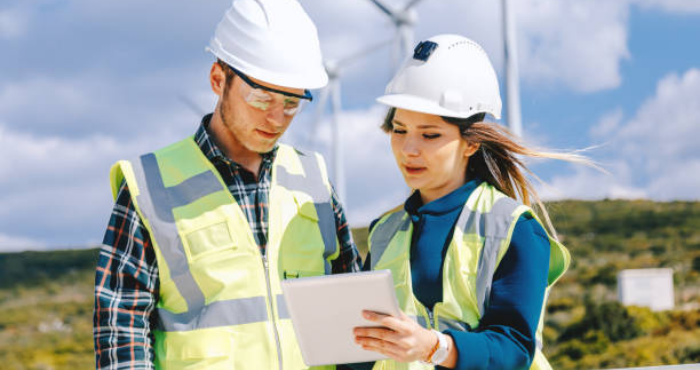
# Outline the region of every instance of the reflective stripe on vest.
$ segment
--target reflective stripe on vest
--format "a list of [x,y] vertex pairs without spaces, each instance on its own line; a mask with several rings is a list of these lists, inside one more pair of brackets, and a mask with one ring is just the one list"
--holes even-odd
[[174,370],[205,366],[209,369],[254,368],[306,369],[279,284],[287,276],[308,276],[321,275],[331,270],[329,260],[338,253],[331,199],[331,189],[322,158],[316,154],[305,155],[288,146],[280,144],[271,175],[267,247],[264,254],[260,252],[245,214],[210,161],[206,158],[193,139],[189,138],[132,161],[119,161],[111,170],[113,196],[124,180],[128,184],[135,208],[149,232],[159,267],[160,296],[157,307],[158,321],[153,329],[155,362],[156,368]]
[[399,231],[407,231],[411,222],[406,211],[402,210],[390,215],[386,221],[377,225],[377,230],[372,234],[371,243],[372,248],[370,257],[371,259],[371,269],[373,270],[381,258],[388,247],[394,235]]
[[[179,187],[164,188],[162,179],[155,155],[153,153],[149,153],[132,162],[132,166],[137,184],[146,184],[137,197],[140,210],[150,224],[151,237],[156,241],[163,256],[171,272],[171,277],[187,304],[189,312],[200,313],[205,301],[204,295],[192,276],[184,249],[183,243],[177,228],[172,211],[173,205],[170,194],[178,194],[175,198],[179,200],[178,205],[190,203],[200,197],[210,193],[221,190],[218,185],[215,189],[211,186],[204,185],[201,192],[188,186],[180,188],[176,191],[171,189]],[[185,326],[191,329],[195,329],[194,318],[181,318],[188,321],[178,321],[168,326],[168,311],[159,308],[159,313],[164,320],[160,320],[164,326],[163,331],[174,331],[178,330],[175,326]],[[200,178],[211,172],[205,172],[191,179]],[[179,185],[190,182],[186,181]]]
[[[502,197],[494,205],[491,211],[484,214],[470,210],[465,205],[458,219],[456,225],[467,233],[472,233],[484,238],[484,246],[479,257],[477,275],[476,290],[479,312],[482,316],[488,306],[488,301],[492,287],[494,274],[502,240],[508,236],[510,222],[505,222],[519,205],[509,197]],[[390,215],[386,221],[376,226],[377,230],[373,233],[371,241],[371,265],[373,269],[380,260],[396,232],[408,230],[411,221],[406,212],[402,210]],[[444,322],[443,326],[453,328],[465,328],[465,325],[454,322]],[[425,326],[425,320],[421,319],[421,325]]]
[[[494,274],[502,258],[507,252],[515,225],[522,214],[528,213],[542,224],[532,210],[509,198],[489,184],[483,182],[467,200],[457,220],[443,265],[443,301],[436,303],[432,312],[428,311],[415,296],[411,289],[410,251],[413,227],[406,211],[400,211],[383,216],[371,232],[369,238],[370,255],[372,269],[390,269],[394,276],[394,281],[401,308],[421,325],[443,331],[449,329],[468,331],[479,325],[479,320],[488,308]],[[530,370],[552,370],[541,351],[542,345],[541,339],[546,298],[551,287],[563,274],[570,264],[570,256],[566,248],[553,238],[549,237],[550,254],[548,280],[535,338],[537,345]],[[391,360],[383,360],[376,363],[373,370],[414,370],[430,368],[418,362],[402,363]]]
[[466,233],[472,233],[484,238],[484,245],[479,257],[476,286],[476,292],[479,311],[481,317],[489,305],[489,299],[498,257],[502,240],[508,237],[511,221],[511,216],[519,204],[512,199],[507,197],[501,197],[493,206],[490,212],[483,214],[476,211],[472,211],[464,207],[456,224]]
[[[437,330],[442,331],[449,330],[449,329],[461,331],[469,331],[470,329],[468,325],[464,323],[457,320],[448,319],[440,317],[438,319]],[[409,315],[410,319],[411,318],[424,328],[429,328],[429,326],[425,319],[421,316],[417,316]]]
[[328,258],[335,253],[336,247],[336,240],[335,217],[331,202],[331,196],[327,189],[323,186],[323,176],[318,162],[313,155],[309,156],[305,155],[298,155],[306,176],[290,174],[284,167],[277,168],[277,183],[291,190],[303,191],[311,196],[317,213],[319,226],[324,244],[324,248],[325,274],[331,274],[331,267]]
[[[177,314],[158,307],[160,319],[159,329],[166,331],[184,331],[224,326],[239,325],[269,320],[265,296],[243,298],[212,302],[205,307],[204,295],[194,279],[189,266],[181,237],[178,232],[173,213],[174,208],[192,203],[201,198],[222,190],[222,186],[214,173],[207,171],[194,176],[173,187],[165,187],[155,155],[151,152],[131,162],[136,182],[144,185],[137,198],[140,210],[150,223],[151,236],[156,242],[170,270],[171,277],[187,304],[187,312]],[[326,273],[331,273],[329,258],[336,250],[334,217],[328,189],[323,187],[323,177],[318,163],[313,156],[299,155],[306,176],[289,174],[284,167],[278,167],[277,183],[288,189],[303,191],[313,198],[324,243],[324,257]],[[289,314],[283,297],[280,293],[277,297],[279,319],[289,319]]]

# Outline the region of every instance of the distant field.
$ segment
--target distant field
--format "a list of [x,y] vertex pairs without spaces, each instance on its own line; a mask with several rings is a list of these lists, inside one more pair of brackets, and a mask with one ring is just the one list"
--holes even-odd
[[92,324],[94,267],[98,250],[82,250],[35,253],[0,254],[0,368],[9,370],[30,369],[42,370],[59,369],[85,369],[94,368],[94,359],[92,341]]
[[[550,211],[562,239],[575,259],[572,268],[553,290],[549,300],[545,337],[545,352],[556,369],[586,369],[658,365],[700,362],[700,295],[700,202],[603,201],[595,202],[566,201],[548,204]],[[72,369],[88,369],[94,366],[92,344],[93,272],[98,250],[35,252],[0,254],[0,369]],[[623,307],[616,303],[616,274],[621,268],[669,267],[674,269],[677,310],[659,313],[636,307]],[[367,229],[356,229],[352,231],[362,253],[366,251]]]

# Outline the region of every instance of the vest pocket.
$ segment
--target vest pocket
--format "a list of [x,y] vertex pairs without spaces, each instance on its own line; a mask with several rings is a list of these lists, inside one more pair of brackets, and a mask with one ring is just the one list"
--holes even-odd
[[313,222],[318,223],[318,216],[314,203],[309,202],[305,202],[300,205],[298,205],[298,214],[305,218],[306,219]]
[[290,279],[304,277],[324,275],[325,271],[325,264],[324,255],[326,248],[319,228],[318,219],[314,204],[309,201],[300,205],[294,215],[287,220],[279,242],[278,272],[281,279]]
[[226,221],[222,221],[184,234],[183,242],[184,246],[188,253],[191,260],[196,260],[200,257],[226,249],[237,249]]
[[165,361],[161,362],[165,365],[164,368],[177,370],[192,369],[235,369],[233,348],[234,344],[230,335],[226,332],[208,331],[205,333],[199,333],[191,336],[186,333],[168,333],[165,342]]

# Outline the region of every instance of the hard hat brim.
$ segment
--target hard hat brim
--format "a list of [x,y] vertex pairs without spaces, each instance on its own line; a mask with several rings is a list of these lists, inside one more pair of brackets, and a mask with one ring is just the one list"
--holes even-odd
[[288,88],[310,89],[317,89],[325,87],[328,82],[328,76],[323,68],[309,68],[294,74],[286,73],[278,73],[258,67],[250,63],[248,63],[218,47],[216,43],[211,43],[213,44],[205,48],[206,51],[211,53],[228,64],[249,76],[264,82]]
[[382,104],[397,108],[423,113],[441,116],[457,118],[467,118],[480,113],[487,113],[497,119],[500,119],[500,114],[494,114],[495,110],[487,109],[473,109],[460,112],[445,108],[430,100],[412,95],[408,94],[388,94],[377,98],[376,101]]

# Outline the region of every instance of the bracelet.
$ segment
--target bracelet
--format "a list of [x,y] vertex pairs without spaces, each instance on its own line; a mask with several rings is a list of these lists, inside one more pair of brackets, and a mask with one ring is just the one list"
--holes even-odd
[[435,338],[437,339],[435,345],[430,352],[427,357],[423,362],[426,363],[431,364],[431,360],[433,356],[439,347],[440,343],[440,342],[439,338]]

